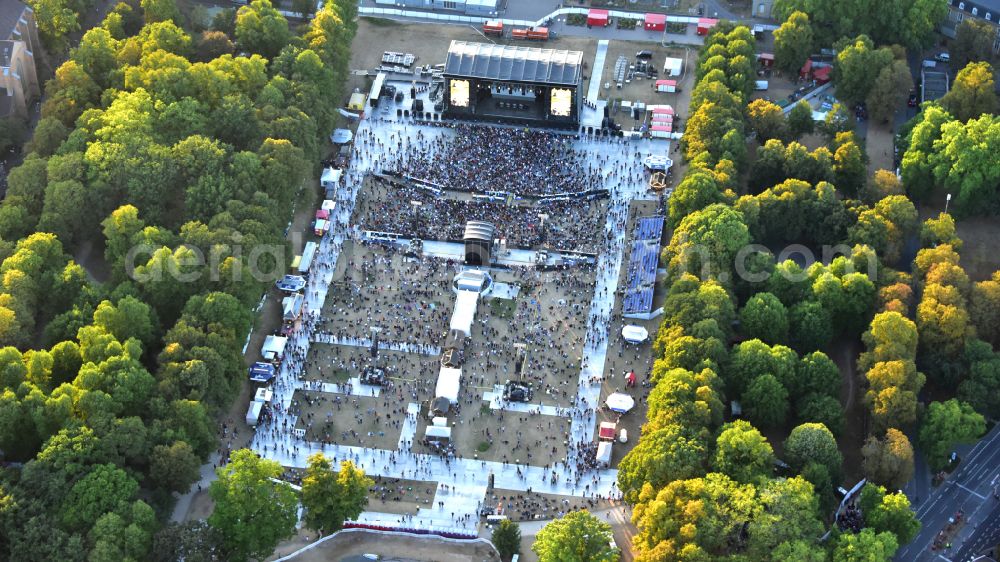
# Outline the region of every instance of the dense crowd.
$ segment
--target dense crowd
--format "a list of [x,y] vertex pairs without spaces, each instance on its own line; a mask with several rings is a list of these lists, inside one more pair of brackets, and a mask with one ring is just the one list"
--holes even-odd
[[461,241],[467,221],[481,220],[492,223],[497,229],[497,235],[506,239],[508,247],[530,249],[546,245],[552,249],[595,253],[600,246],[606,202],[598,200],[548,200],[530,204],[520,203],[510,206],[504,201],[471,198],[467,196],[436,195],[414,186],[392,187],[373,181],[370,190],[363,193],[358,205],[358,216],[354,221],[361,229],[399,234],[405,237],[426,240]]
[[417,132],[417,142],[411,145],[411,152],[397,164],[396,171],[450,189],[464,191],[502,191],[525,195],[542,195],[584,191],[603,187],[599,171],[588,155],[572,148],[573,138],[561,134],[532,130],[461,124],[453,127],[454,135],[438,135],[431,141]]

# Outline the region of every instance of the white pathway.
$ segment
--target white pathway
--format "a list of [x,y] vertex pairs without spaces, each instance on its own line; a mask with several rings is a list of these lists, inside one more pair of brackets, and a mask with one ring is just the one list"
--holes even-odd
[[[310,384],[300,381],[292,361],[284,361],[274,388],[277,411],[273,420],[258,427],[251,446],[263,456],[293,467],[303,467],[309,454],[320,451],[337,462],[350,458],[370,475],[413,479],[438,483],[434,503],[410,518],[390,514],[369,512],[362,515],[362,521],[446,532],[475,533],[478,510],[485,495],[489,475],[493,476],[496,488],[585,497],[616,495],[616,470],[608,469],[576,474],[574,460],[553,463],[551,468],[467,459],[446,459],[438,456],[410,453],[409,446],[416,435],[418,404],[410,404],[396,451],[307,442],[292,435],[295,417],[287,412],[295,390]],[[420,130],[424,136],[453,134],[446,128],[418,126],[379,118],[390,115],[386,112],[363,121],[357,136],[362,148],[357,150],[345,186],[339,194],[333,229],[322,241],[306,291],[308,310],[321,310],[348,227],[348,221],[364,174],[381,171],[382,165],[402,156],[406,151],[372,149],[376,138],[386,147],[397,147],[401,139]],[[599,258],[597,288],[588,318],[588,334],[579,381],[579,401],[570,411],[554,412],[570,415],[573,440],[590,442],[593,438],[595,421],[593,409],[599,400],[600,384],[589,384],[589,378],[602,376],[607,352],[606,338],[595,342],[593,333],[606,334],[622,261],[625,232],[611,212],[605,227],[612,241]],[[602,163],[608,188],[612,190],[611,211],[623,211],[631,199],[645,191],[641,179],[623,172],[647,155],[663,151],[663,143],[614,144],[604,140],[580,140],[577,145],[594,153],[594,161]],[[304,329],[290,337],[289,354],[296,351],[304,357],[311,342]],[[620,170],[617,179],[612,177],[614,170]],[[368,345],[362,338],[356,344]]]

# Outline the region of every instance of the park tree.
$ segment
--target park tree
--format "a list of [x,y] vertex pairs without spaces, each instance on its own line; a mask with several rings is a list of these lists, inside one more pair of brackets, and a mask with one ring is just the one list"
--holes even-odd
[[750,338],[756,338],[770,344],[777,344],[787,342],[789,322],[786,309],[779,299],[770,293],[763,292],[755,295],[749,299],[740,313],[740,318],[742,331]]
[[873,529],[867,528],[857,533],[843,533],[836,540],[832,557],[832,562],[871,562],[891,559],[895,553],[899,544],[895,536],[889,532],[876,533]]
[[771,558],[776,562],[828,562],[829,558],[827,551],[822,545],[815,544],[815,542],[807,539],[791,541],[784,542],[774,549]]
[[985,419],[968,404],[955,399],[944,402],[931,402],[919,431],[919,442],[932,469],[939,470],[947,465],[949,452],[954,445],[973,442],[985,432]]
[[844,420],[843,407],[838,399],[832,396],[818,393],[811,393],[804,396],[797,401],[795,408],[797,422],[802,423],[814,422],[822,424],[828,428],[834,436],[840,436],[843,430]]
[[269,0],[254,0],[250,4],[240,7],[236,15],[235,36],[241,47],[253,53],[257,53],[269,59],[276,57],[281,50],[288,42],[291,36],[287,20],[274,8]]
[[920,521],[916,519],[907,496],[901,492],[893,493],[887,493],[886,488],[872,483],[867,483],[862,489],[858,502],[867,528],[872,528],[876,533],[889,532],[896,536],[898,544],[907,544],[914,539],[921,527]]
[[491,541],[498,552],[502,560],[509,560],[520,551],[521,535],[519,525],[515,522],[508,519],[502,519],[494,529],[491,536]]
[[913,359],[905,360],[882,361],[874,364],[865,374],[869,387],[865,394],[864,399],[872,413],[872,423],[877,432],[892,427],[905,427],[916,421],[917,394],[925,381],[925,376],[917,371]]
[[761,508],[754,485],[738,483],[721,473],[709,473],[706,477],[684,480],[674,480],[660,490],[646,488],[640,502],[634,507],[633,522],[639,529],[633,540],[638,560],[652,562],[656,560],[711,560],[709,553],[725,552],[740,537],[745,536],[747,523],[753,520]]
[[670,225],[677,227],[683,218],[712,204],[725,202],[725,198],[714,174],[708,171],[693,170],[684,176],[675,188],[668,201],[668,213]]
[[800,476],[790,478],[772,479],[764,481],[757,491],[757,499],[761,508],[747,526],[748,541],[747,550],[750,558],[756,560],[764,560],[769,558],[776,547],[786,542],[815,537],[823,533],[823,524],[817,516],[819,509],[819,503],[812,483]]
[[926,107],[918,116],[917,121],[910,132],[908,139],[908,147],[901,160],[901,172],[903,183],[906,187],[908,195],[918,202],[929,196],[937,185],[932,159],[939,149],[934,145],[941,137],[942,129],[944,125],[954,120],[953,116],[937,104]]
[[90,529],[104,513],[123,509],[134,500],[139,487],[137,482],[123,470],[110,464],[97,466],[72,486],[62,503],[62,521],[68,528],[82,531]]
[[747,108],[748,120],[751,130],[757,133],[758,142],[763,143],[770,139],[783,139],[788,136],[788,127],[784,114],[779,106],[767,100],[757,99],[750,102]]
[[956,28],[956,38],[950,42],[950,57],[956,68],[964,68],[970,63],[990,60],[992,55],[995,32],[995,28],[988,22],[973,17],[963,19]]
[[861,354],[858,361],[859,370],[868,371],[875,363],[894,360],[911,360],[916,356],[918,341],[917,327],[915,323],[898,312],[884,312],[875,315],[868,330],[863,334],[862,339],[866,346],[866,351]]
[[141,0],[140,5],[143,11],[144,19],[146,23],[152,23],[164,21],[171,21],[178,25],[182,24],[180,13],[177,7],[175,0]]
[[187,521],[183,523],[168,523],[153,536],[152,547],[149,554],[151,562],[175,562],[178,558],[191,562],[213,562],[220,557],[223,549],[223,541],[221,533],[215,528],[209,525],[204,521]]
[[865,184],[867,173],[867,168],[865,158],[859,146],[851,140],[840,145],[835,151],[833,168],[834,182],[839,191],[849,196],[856,196]]
[[215,508],[207,522],[222,533],[226,550],[234,561],[268,557],[280,541],[293,533],[297,518],[298,499],[294,490],[286,483],[273,481],[281,476],[283,469],[278,462],[259,458],[252,450],[241,449],[233,452],[229,463],[217,469],[218,479],[212,483],[209,492],[215,503]]
[[725,372],[727,388],[733,396],[739,396],[745,393],[750,384],[758,377],[767,374],[773,375],[781,384],[787,388],[797,389],[797,376],[798,356],[788,347],[777,345],[772,347],[756,339],[743,342],[733,348],[728,367]]
[[812,133],[815,125],[814,123],[812,109],[807,101],[801,100],[792,107],[788,114],[787,119],[790,134],[792,138],[799,138],[803,135]]
[[935,218],[930,218],[924,221],[921,228],[920,235],[921,247],[928,248],[943,244],[948,244],[956,251],[960,251],[962,247],[962,240],[957,236],[955,222],[951,215],[942,212]]
[[639,493],[644,485],[648,483],[655,488],[660,488],[672,480],[694,477],[704,472],[704,465],[709,453],[709,448],[704,438],[695,431],[676,424],[668,424],[659,428],[647,427],[637,445],[622,459],[618,469],[618,486],[625,494],[627,501],[634,502],[638,500]]
[[891,489],[901,489],[912,477],[914,469],[914,456],[913,449],[906,435],[897,429],[889,428],[882,439],[876,435],[870,435],[861,450],[862,454],[862,466],[865,475],[870,481],[887,487]]
[[866,98],[867,107],[872,119],[876,122],[887,123],[891,120],[898,108],[902,106],[913,86],[912,75],[906,61],[897,59],[883,67],[879,72]]
[[797,385],[792,389],[796,395],[814,393],[834,397],[838,396],[841,384],[841,376],[840,371],[836,365],[825,353],[817,351],[803,355],[797,367]]
[[[993,418],[1000,416],[1000,358],[996,357],[990,349],[988,358],[981,360],[970,360],[971,348],[977,343],[969,343],[966,349],[966,357],[970,364],[967,378],[958,386],[958,397],[973,406],[976,411],[988,417]],[[990,345],[977,342],[986,346]]]
[[971,288],[969,300],[969,312],[971,320],[976,329],[978,337],[994,344],[1000,341],[1000,272],[994,272],[990,279],[975,283]]
[[764,374],[754,379],[749,385],[741,398],[742,405],[746,412],[747,417],[755,424],[767,428],[774,428],[779,427],[785,422],[789,407],[787,390],[775,376],[770,374]]
[[567,560],[586,562],[612,562],[621,555],[618,550],[610,546],[612,535],[611,526],[585,511],[573,511],[562,517],[552,521],[538,531],[532,550],[538,555],[540,562],[561,562]]
[[971,63],[959,71],[949,92],[939,100],[941,105],[959,121],[965,121],[976,118],[984,114],[996,114],[999,105],[995,87],[993,66],[986,62]]
[[50,52],[62,52],[67,46],[68,35],[80,29],[78,13],[73,10],[73,2],[69,0],[29,0],[28,4],[35,11],[35,18],[39,32],[45,45]]
[[789,330],[790,342],[793,348],[800,352],[806,352],[825,348],[833,337],[832,319],[828,311],[820,304],[814,301],[805,301],[794,305],[789,312]]
[[716,276],[723,272],[728,273],[731,269],[737,252],[749,243],[749,233],[742,214],[730,207],[720,204],[713,204],[684,218],[675,231],[670,244],[665,251],[671,273],[676,276],[683,272],[694,273],[701,276]]
[[865,197],[870,201],[874,202],[891,195],[905,195],[905,190],[900,180],[893,171],[881,169],[874,171],[873,176],[868,183],[868,192]]
[[815,462],[825,467],[831,476],[840,474],[842,458],[833,434],[824,425],[816,423],[804,423],[794,428],[789,435],[784,444],[784,450],[786,461],[793,469],[800,470],[810,463]]
[[168,445],[158,445],[153,448],[150,460],[150,476],[157,486],[167,490],[185,493],[189,490],[191,484],[199,479],[201,462],[191,446],[186,441],[176,441]]
[[791,13],[778,29],[774,31],[775,66],[790,75],[798,71],[813,51],[813,31],[808,15],[800,11],[796,11]]
[[746,483],[755,483],[759,480],[764,479],[770,474],[774,458],[772,447],[756,428],[743,419],[724,425],[716,441],[716,452],[712,462],[712,470],[725,474],[737,482]]
[[302,482],[302,503],[306,510],[306,523],[312,528],[328,533],[336,532],[342,528],[344,521],[356,519],[367,504],[368,489],[375,483],[350,461],[342,461],[338,472],[334,472],[328,459],[321,453],[315,453],[310,456]]
[[834,80],[837,90],[837,98],[852,105],[866,100],[870,91],[876,83],[871,78],[880,76],[882,70],[890,65],[893,60],[893,53],[887,48],[876,49],[871,39],[864,35],[859,35],[838,52],[834,66]]

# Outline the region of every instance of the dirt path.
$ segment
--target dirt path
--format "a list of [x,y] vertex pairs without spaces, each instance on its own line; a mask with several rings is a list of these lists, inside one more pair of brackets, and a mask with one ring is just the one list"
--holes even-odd
[[861,396],[862,390],[860,376],[857,370],[856,360],[862,350],[861,341],[855,338],[848,339],[842,338],[835,341],[828,349],[828,354],[841,372],[842,382],[840,397],[844,413],[844,427],[838,439],[838,444],[844,460],[844,483],[852,485],[862,477],[861,462],[861,449],[867,436],[867,411]]

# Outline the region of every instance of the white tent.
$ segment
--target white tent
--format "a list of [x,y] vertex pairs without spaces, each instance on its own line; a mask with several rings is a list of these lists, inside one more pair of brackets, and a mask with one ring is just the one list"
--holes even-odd
[[437,416],[432,418],[432,425],[437,426],[445,427],[448,425],[447,418],[443,416]]
[[635,401],[631,396],[621,393],[614,393],[609,395],[606,401],[607,406],[613,411],[623,413],[630,411],[634,407]]
[[321,186],[325,188],[334,187],[340,180],[343,172],[339,169],[328,167],[323,170],[321,177]]
[[479,294],[478,292],[458,290],[453,314],[450,324],[450,329],[461,331],[468,337],[472,336],[471,330],[478,304]]
[[248,425],[252,426],[256,426],[258,422],[263,406],[263,402],[255,401],[250,403],[245,420]]
[[262,387],[257,389],[255,396],[254,401],[259,402],[265,403],[271,401],[273,397],[273,391],[267,388]]
[[664,74],[667,76],[678,76],[681,74],[683,63],[683,59],[678,58],[666,57],[664,65]]
[[287,342],[287,337],[268,335],[265,339],[261,352],[265,360],[270,361],[279,360],[282,358]]
[[627,325],[622,328],[622,336],[628,343],[637,344],[646,341],[648,337],[648,332],[646,328],[634,325]]
[[293,321],[298,319],[301,314],[304,300],[304,296],[298,292],[282,299],[283,319],[286,321]]
[[605,466],[610,465],[611,461],[612,447],[612,443],[604,441],[599,443],[597,450],[595,459],[597,463]]
[[457,404],[462,370],[456,368],[442,367],[440,371],[436,386],[435,396],[447,398],[451,404]]
[[329,199],[325,199],[321,205],[321,209],[327,211],[331,213],[335,210],[336,206],[335,201]]
[[432,426],[427,426],[425,433],[425,439],[446,440],[450,440],[451,436],[451,427]]

